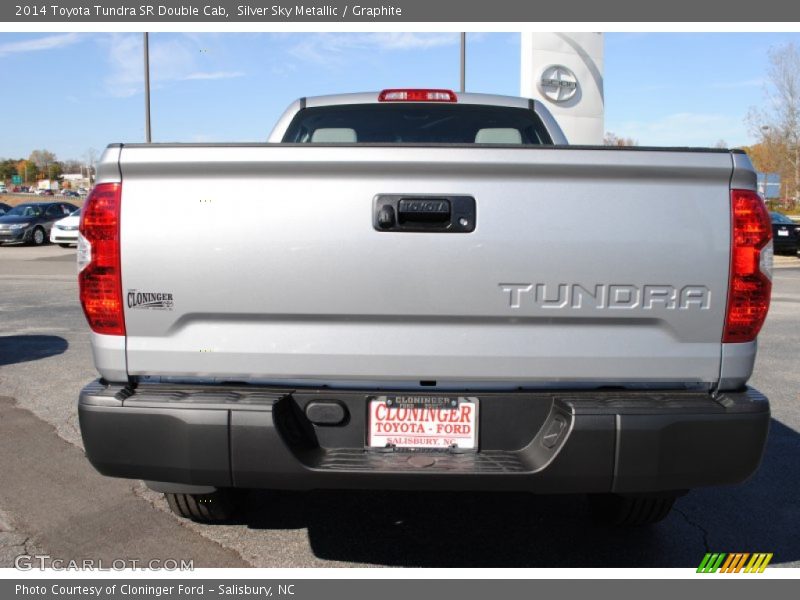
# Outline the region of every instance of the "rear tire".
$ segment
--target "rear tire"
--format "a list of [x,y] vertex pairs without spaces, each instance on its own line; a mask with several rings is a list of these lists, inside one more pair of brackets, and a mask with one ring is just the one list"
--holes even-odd
[[659,522],[666,518],[679,494],[666,494],[655,495],[633,495],[629,496],[612,494],[589,495],[589,500],[592,513],[595,520],[605,524],[623,527],[637,527],[649,525]]
[[228,490],[219,490],[209,494],[198,494],[166,493],[165,496],[172,512],[181,517],[190,519],[195,522],[209,524],[230,522],[236,515],[237,508],[233,494]]

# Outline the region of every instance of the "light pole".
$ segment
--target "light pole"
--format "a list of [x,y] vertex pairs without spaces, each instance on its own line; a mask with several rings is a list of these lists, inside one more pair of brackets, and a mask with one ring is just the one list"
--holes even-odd
[[466,72],[465,68],[466,58],[466,33],[462,32],[460,35],[460,92],[465,93],[466,77]]
[[149,56],[149,35],[146,31],[143,35],[144,61],[144,73],[145,95],[145,135],[147,144],[151,142],[151,129],[150,106],[150,79]]
[[[759,190],[767,201],[768,181],[768,175],[765,171],[763,174],[763,182],[759,182],[758,180],[761,173],[757,173],[757,187],[762,188]],[[770,131],[770,125],[762,125],[760,129],[761,129],[762,133],[762,144],[766,144],[769,145],[770,141],[769,135]],[[767,150],[771,156],[771,150],[767,145]]]

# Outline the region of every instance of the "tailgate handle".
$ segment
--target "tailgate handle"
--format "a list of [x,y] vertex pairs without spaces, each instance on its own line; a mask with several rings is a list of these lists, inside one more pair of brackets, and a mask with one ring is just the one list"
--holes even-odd
[[401,225],[413,222],[435,225],[437,223],[444,223],[449,222],[451,213],[451,208],[449,200],[438,198],[402,198],[398,204],[398,221]]
[[423,195],[382,194],[375,196],[373,204],[373,226],[376,231],[387,232],[469,233],[475,230],[476,212],[476,202],[473,196],[449,195]]

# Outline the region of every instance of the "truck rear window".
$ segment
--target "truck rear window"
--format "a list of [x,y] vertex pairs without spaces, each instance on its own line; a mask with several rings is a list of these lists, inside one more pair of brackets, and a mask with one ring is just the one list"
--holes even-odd
[[551,145],[552,141],[543,124],[534,111],[520,108],[462,104],[439,104],[388,103],[376,104],[341,105],[309,108],[299,111],[289,126],[283,139],[283,143],[359,143],[472,144],[479,143],[535,145]]

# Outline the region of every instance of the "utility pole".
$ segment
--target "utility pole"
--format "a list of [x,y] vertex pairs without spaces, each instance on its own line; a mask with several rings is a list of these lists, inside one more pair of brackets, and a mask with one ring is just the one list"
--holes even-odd
[[145,104],[145,135],[147,144],[151,142],[151,129],[150,106],[150,79],[149,56],[149,35],[146,31],[143,35],[144,59]]
[[466,33],[462,32],[460,35],[460,92],[465,93],[466,79]]

